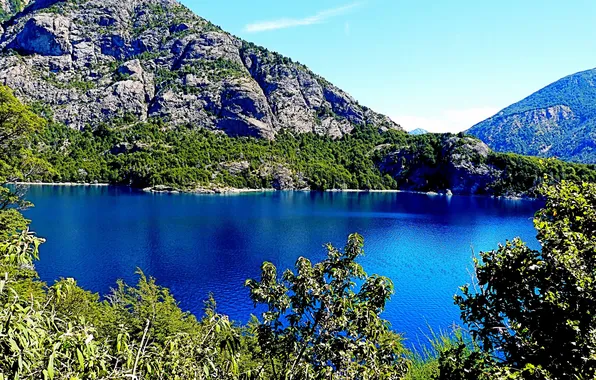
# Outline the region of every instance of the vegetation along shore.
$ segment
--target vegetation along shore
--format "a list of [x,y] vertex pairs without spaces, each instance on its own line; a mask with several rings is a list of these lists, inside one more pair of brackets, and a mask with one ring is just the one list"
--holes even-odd
[[[38,379],[49,380],[118,379],[329,380],[587,380],[596,378],[596,148],[593,130],[596,125],[596,71],[590,70],[567,77],[462,133],[429,133],[419,128],[411,135],[389,117],[370,108],[305,65],[236,36],[196,14],[175,0],[4,0],[0,2],[0,346],[0,380]],[[428,348],[418,352],[404,343],[404,334],[383,317],[392,296],[401,292],[388,276],[366,273],[361,263],[366,239],[356,232],[348,235],[343,249],[327,243],[321,252],[285,256],[297,261],[286,270],[258,255],[260,270],[244,282],[245,295],[255,307],[240,323],[221,313],[213,296],[205,297],[202,314],[184,311],[170,291],[138,268],[136,285],[119,280],[107,294],[92,293],[68,277],[42,282],[35,264],[44,257],[45,240],[32,231],[23,211],[32,206],[25,195],[28,186],[119,186],[159,193],[227,194],[272,191],[411,192],[448,197],[454,195],[544,199],[533,220],[537,241],[510,240],[474,258],[473,280],[450,293],[461,313],[458,328],[429,334]],[[151,250],[173,230],[190,237],[194,248],[207,223],[218,228],[213,238],[226,242],[230,256],[208,244],[200,244],[216,253],[219,266],[250,265],[248,258],[237,253],[241,244],[266,252],[279,248],[279,233],[272,232],[275,242],[259,245],[259,231],[241,231],[256,219],[243,218],[239,200],[270,200],[260,196],[220,198],[234,208],[223,223],[213,197],[154,197],[143,197],[155,205],[135,223],[121,202],[108,211],[104,225],[120,217],[124,245],[101,229],[85,234],[78,219],[72,223],[74,232],[58,225],[70,248],[84,246],[76,260],[89,257],[90,237],[110,244],[97,261],[79,262],[97,273],[108,252],[143,265],[141,256],[165,266],[217,268],[182,256],[165,259]],[[457,47],[487,46],[486,14],[500,21],[495,29],[502,33],[505,16],[512,14],[530,24],[549,6],[531,6],[531,18],[506,8],[496,17],[493,8],[476,17],[478,1],[463,12],[449,3],[455,21],[444,12],[419,10],[424,17],[438,15],[433,27],[391,19],[391,29],[407,37],[407,50],[394,39],[378,58],[357,52],[375,65],[366,69],[385,82],[397,69],[380,73],[376,65],[406,61],[390,53],[404,54],[417,69],[416,55],[441,64],[441,70],[425,70],[423,77],[437,89],[449,90],[443,116],[458,119],[477,109],[461,109],[461,78],[481,71],[473,56],[489,61],[520,63],[502,51],[530,58],[533,45],[511,28],[512,41],[467,56]],[[297,247],[309,238],[307,228],[345,229],[345,220],[331,224],[341,214],[366,222],[391,206],[392,198],[379,207],[354,199],[333,204],[304,203],[311,210],[333,209],[334,215],[317,224],[285,213],[282,222],[267,218],[266,223],[292,232],[286,243]],[[450,250],[446,232],[464,240],[449,223],[467,224],[462,216],[446,217],[441,212],[456,202],[434,202],[429,212],[413,201],[401,208],[391,227],[417,229],[438,219],[440,249]],[[333,19],[367,4],[360,2],[301,18],[247,25],[244,32],[295,27],[306,34],[307,25],[323,27]],[[485,215],[506,213],[502,208],[474,213],[474,234],[493,234],[501,227],[484,219]],[[417,37],[429,32],[442,46],[429,48],[402,31],[415,24]],[[197,207],[203,215],[181,216],[160,201],[181,201],[179,207]],[[484,39],[477,44],[462,37],[466,18],[475,19],[474,32]],[[253,208],[266,218],[290,203],[259,204]],[[426,112],[430,98],[416,78],[417,89],[406,97],[422,99],[419,107]],[[356,41],[356,21],[337,28],[343,40]],[[406,237],[379,228],[383,243],[402,244]],[[66,217],[78,212],[84,201],[69,194]],[[556,8],[557,26],[565,21],[564,11],[572,8],[574,20],[583,14],[568,5]],[[581,38],[563,38],[557,43],[557,51],[581,43]],[[362,213],[336,212],[344,204],[355,204]],[[155,221],[176,214],[176,222],[163,228]],[[129,228],[144,230],[142,239],[131,239]],[[366,45],[383,38],[366,30]],[[435,265],[454,280],[448,262]],[[460,83],[447,86],[440,78],[454,76]],[[394,96],[406,99],[393,87],[381,103]],[[454,60],[460,77],[444,69]],[[574,28],[537,28],[538,34]],[[576,58],[561,53],[557,65]],[[351,87],[372,87],[369,78]],[[437,51],[443,55],[435,61],[425,53]],[[94,221],[102,205],[89,208]],[[401,219],[413,209],[416,220]],[[400,2],[400,11],[417,2]],[[224,279],[226,289],[234,287],[229,277]],[[167,247],[179,255],[177,242]],[[412,241],[427,239],[425,231]],[[497,72],[484,71],[483,79]]]

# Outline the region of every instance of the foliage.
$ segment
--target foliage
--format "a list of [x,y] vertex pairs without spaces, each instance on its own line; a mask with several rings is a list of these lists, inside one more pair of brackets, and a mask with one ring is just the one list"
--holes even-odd
[[[172,128],[158,120],[128,126],[131,121],[124,118],[120,124],[100,125],[96,130],[79,132],[60,125],[52,124],[36,137],[37,156],[52,165],[53,170],[46,170],[35,177],[41,181],[103,182],[143,187],[166,185],[182,189],[192,189],[201,186],[268,188],[273,187],[273,178],[266,168],[278,165],[288,169],[295,183],[314,190],[337,189],[400,189],[422,191],[435,191],[451,188],[451,178],[460,178],[451,174],[452,158],[445,151],[445,142],[454,135],[435,135],[411,136],[399,131],[380,132],[373,126],[357,127],[352,134],[337,139],[309,133],[305,134],[281,133],[273,141],[244,137],[230,137],[223,134],[189,127]],[[484,163],[502,172],[484,192],[491,194],[533,194],[546,175],[555,180],[563,179],[596,181],[596,171],[590,166],[505,154],[491,153],[487,159],[469,156],[469,160],[475,165]],[[407,151],[405,166],[407,170],[396,172],[384,167],[385,158],[394,151]],[[237,172],[229,171],[230,163],[248,163],[248,169]],[[420,171],[426,172],[425,182],[418,179]]]
[[34,113],[17,99],[9,88],[0,85],[0,211],[12,206],[24,208],[30,205],[22,199],[22,188],[10,189],[4,186],[7,182],[26,179],[37,174],[47,167],[47,162],[31,155],[30,149],[30,141],[32,134],[39,131],[44,125],[44,120]]
[[477,283],[473,290],[469,285],[462,287],[462,295],[455,298],[461,309],[463,321],[470,327],[471,333],[482,349],[475,359],[454,351],[449,354],[456,361],[465,362],[473,368],[490,363],[494,371],[509,372],[512,378],[535,379],[554,379],[593,378],[596,374],[596,321],[593,312],[593,306],[596,300],[596,280],[595,261],[596,237],[594,230],[596,223],[596,185],[586,183],[576,184],[563,181],[558,184],[541,189],[547,199],[546,207],[537,213],[534,222],[542,248],[540,252],[531,249],[519,239],[508,242],[497,250],[480,254],[482,259],[476,261]]
[[[349,237],[346,249],[342,252],[329,245],[327,259],[314,265],[304,257],[298,259],[295,272],[287,270],[279,281],[275,265],[266,262],[262,265],[261,281],[251,280],[246,281],[255,305],[263,304],[266,308],[254,328],[261,354],[273,379],[329,378],[338,379],[394,379],[402,376],[406,367],[401,337],[390,330],[388,322],[379,317],[393,291],[393,285],[389,279],[377,276],[367,276],[356,260],[362,254],[363,238],[355,233]],[[361,284],[357,290],[357,283]]]
[[41,378],[45,379],[120,378],[173,379],[239,378],[240,369],[250,368],[250,359],[239,363],[238,347],[242,331],[230,323],[227,317],[217,314],[212,303],[208,305],[205,317],[200,321],[180,310],[169,292],[141,274],[137,287],[129,287],[122,283],[105,301],[100,301],[98,296],[82,290],[73,279],[61,280],[46,290],[39,281],[25,275],[30,269],[34,259],[38,259],[38,248],[42,241],[26,230],[0,244],[0,272],[4,274],[0,284],[0,369],[0,378]]
[[459,328],[455,328],[451,333],[441,332],[437,333],[430,329],[430,334],[428,337],[428,344],[419,349],[413,349],[407,356],[410,361],[410,365],[404,380],[424,380],[435,379],[439,377],[441,363],[446,353],[457,347],[471,352],[475,350],[475,347],[470,347],[470,344],[463,338],[467,335]]

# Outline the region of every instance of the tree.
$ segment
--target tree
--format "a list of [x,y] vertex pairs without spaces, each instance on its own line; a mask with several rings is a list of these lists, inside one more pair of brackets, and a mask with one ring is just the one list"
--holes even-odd
[[[564,182],[541,189],[547,200],[545,208],[538,212],[534,221],[542,251],[532,250],[518,238],[493,251],[482,253],[476,264],[477,283],[473,290],[469,285],[462,287],[462,295],[455,298],[461,309],[463,321],[469,326],[473,339],[481,346],[483,358],[476,356],[467,365],[476,368],[490,362],[495,372],[513,378],[536,379],[557,379],[594,378],[596,374],[596,278],[596,184],[576,184]],[[448,357],[462,361],[466,360],[453,351],[444,358],[443,364],[449,363]],[[450,379],[448,367],[444,366],[443,378]]]
[[156,379],[240,379],[242,374],[251,379],[252,361],[241,358],[238,347],[242,342],[241,330],[230,322],[228,318],[215,312],[215,303],[211,300],[206,304],[206,316],[199,322],[191,314],[182,312],[168,290],[157,285],[154,280],[141,274],[137,287],[130,287],[121,282],[105,302],[100,301],[99,296],[81,289],[73,279],[62,279],[49,288],[37,278],[33,265],[39,254],[39,246],[44,241],[26,230],[10,237],[0,245],[0,379]]
[[24,105],[17,99],[9,88],[5,86],[0,86],[0,151],[5,154],[20,149],[23,143],[28,137],[32,133],[39,129],[44,122],[41,118],[31,111],[30,108]]
[[314,265],[307,259],[302,257],[297,260],[295,272],[288,270],[278,280],[276,266],[267,262],[263,264],[260,281],[250,279],[246,282],[255,305],[261,305],[266,308],[259,320],[253,321],[255,333],[258,341],[259,355],[270,377],[276,379],[332,378],[337,379],[391,379],[400,377],[405,371],[406,364],[401,336],[391,331],[388,322],[382,319],[380,315],[393,291],[393,285],[388,278],[377,276],[367,276],[363,269],[355,260],[363,254],[363,238],[356,234],[350,236],[343,252],[327,244],[327,259]]
[[18,188],[11,190],[3,186],[8,182],[26,179],[30,175],[39,171],[39,168],[47,169],[47,163],[37,158],[31,157],[25,149],[31,135],[40,129],[44,124],[44,120],[31,111],[31,109],[20,102],[8,87],[0,86],[0,211],[14,205],[22,207],[29,206],[22,198],[22,189]]

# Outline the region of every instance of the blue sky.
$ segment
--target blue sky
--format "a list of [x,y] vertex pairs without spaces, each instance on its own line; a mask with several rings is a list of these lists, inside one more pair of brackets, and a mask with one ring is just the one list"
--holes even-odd
[[233,34],[281,53],[299,61],[352,95],[361,103],[389,116],[408,130],[419,127],[438,132],[463,130],[564,76],[596,67],[596,0],[502,0],[498,1],[438,0],[299,0],[181,0],[192,10]]

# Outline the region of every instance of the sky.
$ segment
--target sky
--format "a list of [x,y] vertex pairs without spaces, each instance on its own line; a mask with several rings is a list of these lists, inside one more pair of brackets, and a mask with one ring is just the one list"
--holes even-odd
[[458,132],[466,129],[564,76],[596,67],[596,0],[504,0],[494,1],[458,0],[180,0],[187,6],[201,16],[235,35],[278,52],[306,65],[315,72],[349,93],[362,104],[389,116],[407,130],[423,128],[432,132]]

